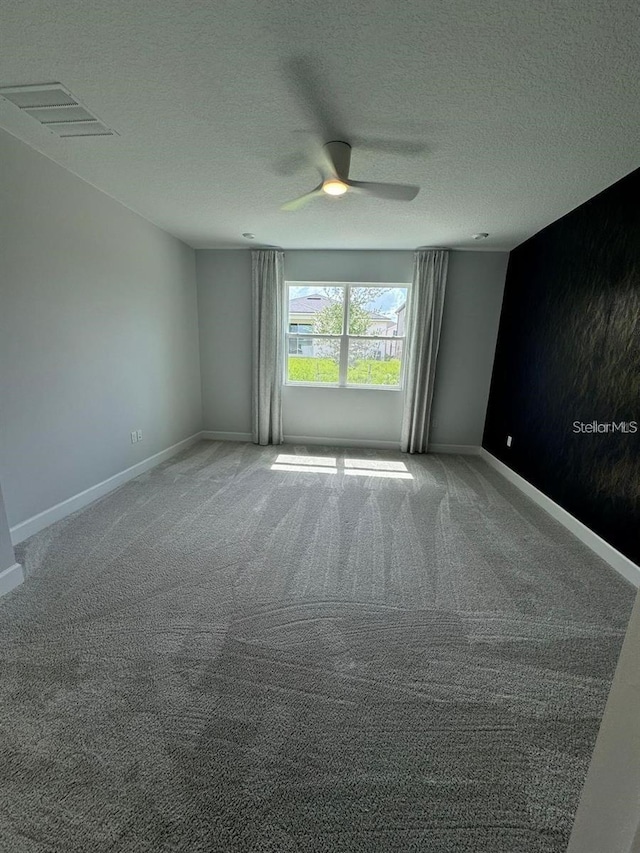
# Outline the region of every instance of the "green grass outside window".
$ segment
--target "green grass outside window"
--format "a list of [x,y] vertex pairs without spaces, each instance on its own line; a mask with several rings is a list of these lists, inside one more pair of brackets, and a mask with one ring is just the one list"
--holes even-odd
[[[392,359],[385,361],[370,359],[361,359],[349,365],[347,380],[348,384],[363,385],[398,386],[400,382],[400,371],[401,363],[399,359]],[[339,380],[339,366],[334,360],[327,358],[315,358],[299,356],[291,356],[288,363],[288,379],[293,382],[328,383],[337,384]]]

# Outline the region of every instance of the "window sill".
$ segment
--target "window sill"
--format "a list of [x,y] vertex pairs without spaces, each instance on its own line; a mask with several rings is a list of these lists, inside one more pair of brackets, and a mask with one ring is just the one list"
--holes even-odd
[[323,389],[330,389],[344,391],[356,390],[373,391],[398,392],[404,389],[399,386],[384,386],[362,385],[342,385],[326,383],[312,383],[292,382],[284,381],[282,387]]

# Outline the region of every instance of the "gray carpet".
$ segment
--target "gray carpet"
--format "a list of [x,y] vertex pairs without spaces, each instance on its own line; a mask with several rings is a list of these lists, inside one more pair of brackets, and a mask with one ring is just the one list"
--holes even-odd
[[0,851],[15,853],[94,853],[98,851],[304,853],[416,851],[423,853],[560,853],[564,851],[633,599],[633,588],[477,458],[408,456],[392,453],[203,442],[83,511],[40,533],[18,549],[29,580],[0,602]]

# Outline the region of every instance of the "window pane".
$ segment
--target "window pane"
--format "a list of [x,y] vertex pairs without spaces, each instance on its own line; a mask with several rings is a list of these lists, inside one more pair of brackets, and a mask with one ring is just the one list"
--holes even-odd
[[287,366],[287,379],[292,382],[321,383],[338,384],[339,377],[340,341],[336,339],[309,337],[289,336],[289,350]]
[[313,341],[307,337],[289,336],[288,352],[292,355],[311,356],[313,355]]
[[350,288],[349,305],[349,335],[378,335],[385,336],[404,335],[404,330],[400,331],[398,327],[399,321],[404,326],[404,307],[406,303],[407,287],[381,287],[354,287]]
[[307,286],[289,286],[288,324],[291,332],[299,332],[306,331],[318,334],[332,334],[339,335],[343,333],[344,295],[344,288],[340,286],[332,286],[328,287],[318,284],[311,284]]
[[387,340],[365,340],[349,339],[349,355],[347,377],[347,383],[351,385],[364,385],[398,387],[400,384],[403,341],[392,337]]

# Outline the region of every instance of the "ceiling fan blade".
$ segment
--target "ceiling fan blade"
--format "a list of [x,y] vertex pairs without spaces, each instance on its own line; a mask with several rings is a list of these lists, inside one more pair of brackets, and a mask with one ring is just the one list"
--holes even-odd
[[297,150],[281,158],[275,165],[275,172],[280,175],[289,176],[301,171],[303,167],[308,166],[315,168],[323,179],[337,176],[337,170],[330,151],[322,141],[314,133],[295,131],[296,135],[302,139]]
[[288,58],[283,65],[283,73],[288,84],[299,104],[316,136],[324,142],[333,139],[340,139],[344,136],[339,126],[343,123],[336,117],[336,107],[333,102],[333,98],[327,90],[327,83],[318,72],[311,57],[306,55],[299,55]]
[[308,141],[304,147],[304,151],[307,161],[316,168],[324,179],[337,176],[337,169],[330,151],[324,146],[328,142],[345,138],[341,128],[345,124],[338,115],[332,92],[328,89],[326,81],[322,78],[311,56],[299,55],[288,58],[282,66],[285,78],[309,124]]
[[282,205],[280,210],[287,211],[294,211],[299,209],[315,197],[322,194],[322,183],[313,190]]
[[310,154],[310,158],[324,179],[337,176],[337,172],[336,165],[333,160],[330,152],[326,146],[316,146]]
[[411,201],[416,197],[420,190],[419,186],[400,184],[369,182],[365,182],[349,180],[347,182],[351,188],[373,195],[379,198],[401,201]]

